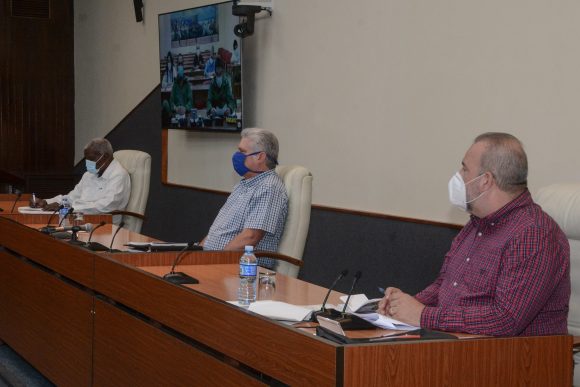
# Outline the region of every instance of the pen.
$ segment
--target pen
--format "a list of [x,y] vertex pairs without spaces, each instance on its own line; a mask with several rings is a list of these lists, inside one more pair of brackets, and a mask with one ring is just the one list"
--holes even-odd
[[385,293],[385,289],[382,287],[377,287],[377,288],[380,294],[381,293],[383,296]]
[[33,207],[36,207],[36,198],[35,193],[32,193],[32,197]]
[[420,339],[421,337],[420,335],[416,335],[405,334],[401,335],[389,335],[381,336],[369,339],[369,341],[380,341],[384,340],[385,341],[389,340],[402,339]]

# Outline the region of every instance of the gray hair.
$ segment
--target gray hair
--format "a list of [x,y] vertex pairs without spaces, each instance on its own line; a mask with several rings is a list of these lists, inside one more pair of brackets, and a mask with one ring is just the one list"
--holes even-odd
[[103,155],[109,156],[113,156],[113,149],[111,143],[107,139],[103,138],[95,138],[88,143],[83,150],[91,150]]
[[267,157],[266,164],[269,169],[275,168],[278,163],[279,144],[275,135],[269,130],[258,128],[246,128],[241,133],[241,138],[248,138],[253,144],[253,151],[256,152],[261,151],[266,153]]
[[489,132],[477,136],[473,143],[481,142],[485,142],[487,146],[485,151],[481,157],[481,167],[480,174],[488,171],[492,173],[498,186],[502,191],[513,193],[523,190],[527,187],[528,164],[526,154],[523,148],[521,141],[511,134],[494,132]]

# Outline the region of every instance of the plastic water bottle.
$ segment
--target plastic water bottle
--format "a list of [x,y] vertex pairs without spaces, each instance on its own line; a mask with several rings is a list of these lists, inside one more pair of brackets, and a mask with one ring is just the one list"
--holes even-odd
[[240,305],[247,306],[256,300],[257,270],[257,259],[253,252],[253,246],[245,246],[245,251],[240,260],[240,269],[239,273],[240,281],[240,285],[238,291],[238,301]]
[[61,204],[63,206],[59,211],[59,224],[64,227],[69,226],[67,216],[71,206],[70,207],[70,202],[67,195],[66,197],[66,195],[62,197]]

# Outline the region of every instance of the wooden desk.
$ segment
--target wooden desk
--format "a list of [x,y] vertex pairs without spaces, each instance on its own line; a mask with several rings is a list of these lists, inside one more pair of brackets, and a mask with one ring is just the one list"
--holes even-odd
[[[349,345],[339,345],[231,305],[223,300],[235,298],[237,287],[235,272],[239,252],[194,252],[185,258],[179,270],[198,276],[202,284],[185,287],[170,284],[159,277],[167,271],[177,253],[141,254],[97,254],[52,238],[8,219],[0,219],[0,337],[58,386],[195,385],[267,385],[274,379],[290,385],[353,386],[384,385],[531,385],[570,386],[572,379],[572,336],[505,338]],[[278,274],[276,296],[295,303],[319,303],[325,290]]]
[[[41,225],[40,227],[46,226],[52,215],[46,214],[22,214],[18,212],[18,207],[28,206],[29,204],[28,200],[23,201],[23,200],[18,201],[14,207],[14,211],[10,212],[11,209],[14,204],[14,199],[10,200],[0,200],[0,206],[3,210],[0,214],[1,217],[9,218],[24,224],[37,224]],[[103,221],[107,223],[112,223],[112,215],[108,214],[86,214],[83,216],[84,222],[89,223],[97,224]],[[58,214],[55,214],[51,220],[51,224],[54,225],[58,224]],[[6,197],[8,194],[0,194]],[[25,197],[24,193],[21,197]],[[17,197],[14,195],[10,194],[12,196]]]

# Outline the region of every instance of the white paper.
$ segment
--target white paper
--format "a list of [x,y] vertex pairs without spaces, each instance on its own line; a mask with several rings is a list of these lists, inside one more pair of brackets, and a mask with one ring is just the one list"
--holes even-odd
[[[354,313],[358,312],[360,308],[367,304],[376,302],[381,300],[377,298],[369,300],[365,294],[355,294],[351,295],[346,312],[350,313]],[[344,304],[339,305],[337,310],[341,311],[348,297],[349,296],[341,296],[340,299]]]
[[18,212],[24,214],[53,214],[53,211],[45,211],[41,209],[43,208],[32,208],[28,206],[24,206],[26,207],[18,207]]
[[384,315],[376,313],[372,313],[358,314],[356,313],[354,314],[366,320],[376,326],[380,328],[386,329],[403,330],[411,330],[418,329],[418,326],[413,326]]
[[[285,302],[266,300],[253,302],[249,305],[248,310],[266,317],[277,320],[290,321],[296,322],[303,321],[309,317],[312,311],[311,309],[304,307],[286,303]],[[236,301],[227,301],[230,303],[237,306],[244,307]]]

